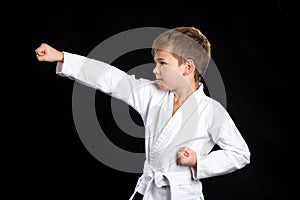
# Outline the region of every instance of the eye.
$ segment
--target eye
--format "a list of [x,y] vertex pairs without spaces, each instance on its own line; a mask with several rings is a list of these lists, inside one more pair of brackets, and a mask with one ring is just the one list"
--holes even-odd
[[162,65],[166,64],[166,62],[162,61],[160,61],[159,64]]

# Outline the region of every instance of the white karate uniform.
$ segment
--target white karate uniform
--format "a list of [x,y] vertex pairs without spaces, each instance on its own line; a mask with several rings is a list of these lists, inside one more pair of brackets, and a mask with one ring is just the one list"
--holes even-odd
[[[106,63],[74,54],[64,52],[64,63],[58,62],[56,70],[57,74],[77,80],[84,84],[99,90],[123,101],[134,108],[141,116],[144,122],[145,134],[145,148],[146,158],[144,166],[144,172],[138,181],[131,199],[136,191],[144,195],[144,199],[149,200],[161,200],[165,199],[180,200],[189,200],[204,199],[200,180],[204,178],[225,174],[234,171],[243,167],[250,162],[250,152],[246,143],[229,115],[222,105],[204,94],[202,85],[192,94],[176,112],[172,117],[174,92],[160,90],[155,81],[143,79],[137,79],[134,75],[130,75]],[[182,146],[186,146],[194,150],[197,154],[197,167],[180,166],[176,162],[177,150]],[[216,151],[211,151],[216,143],[221,149]]]

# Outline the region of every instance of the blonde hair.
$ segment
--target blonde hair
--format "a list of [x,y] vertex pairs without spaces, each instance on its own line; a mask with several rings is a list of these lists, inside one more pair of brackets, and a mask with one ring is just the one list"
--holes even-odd
[[179,64],[183,64],[181,63],[188,59],[193,60],[196,68],[194,76],[197,84],[199,83],[207,68],[211,57],[211,44],[203,33],[198,29],[194,27],[175,27],[177,28],[170,29],[162,33],[153,41],[152,50],[152,56],[154,56],[158,50],[168,50],[179,60]]

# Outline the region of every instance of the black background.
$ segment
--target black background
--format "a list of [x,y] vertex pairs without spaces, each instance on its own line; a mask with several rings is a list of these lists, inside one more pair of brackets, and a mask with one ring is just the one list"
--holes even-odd
[[[24,197],[43,199],[47,197],[56,198],[67,198],[104,199],[108,195],[112,195],[116,199],[128,199],[131,194],[140,175],[117,171],[101,163],[88,152],[77,134],[72,115],[72,90],[74,82],[67,78],[63,78],[55,74],[56,63],[43,63],[36,61],[34,50],[44,41],[58,49],[86,56],[93,48],[104,40],[120,32],[139,27],[159,27],[170,28],[178,26],[194,26],[201,29],[212,44],[212,57],[222,76],[227,94],[227,109],[236,123],[249,146],[252,155],[250,165],[230,174],[202,180],[204,187],[203,191],[207,200],[284,199],[295,199],[295,185],[298,155],[296,155],[297,117],[296,85],[294,57],[290,55],[293,40],[291,32],[294,24],[290,25],[290,5],[282,1],[270,0],[265,2],[255,1],[244,1],[152,2],[120,2],[108,1],[104,2],[76,1],[37,1],[18,3],[10,2],[8,8],[11,15],[2,17],[4,28],[3,44],[8,44],[6,51],[10,52],[5,59],[5,71],[3,75],[8,98],[3,98],[10,104],[4,104],[5,116],[11,123],[7,123],[9,132],[4,132],[11,137],[7,140],[3,140],[3,145],[8,145],[4,152],[12,152],[8,157],[5,184],[10,196],[20,195]],[[99,113],[99,121],[112,141],[122,148],[137,152],[143,152],[143,141],[128,137],[118,129],[110,116],[110,97],[101,93],[96,93],[96,106]],[[139,51],[125,56],[114,63],[117,67],[125,70],[133,66],[153,61],[148,51]],[[132,117],[139,123],[137,114],[132,111]]]

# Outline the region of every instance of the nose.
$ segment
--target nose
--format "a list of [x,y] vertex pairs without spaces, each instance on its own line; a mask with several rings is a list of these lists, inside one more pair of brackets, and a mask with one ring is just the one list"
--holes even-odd
[[155,74],[159,74],[159,66],[160,65],[156,64],[153,70],[154,75]]

